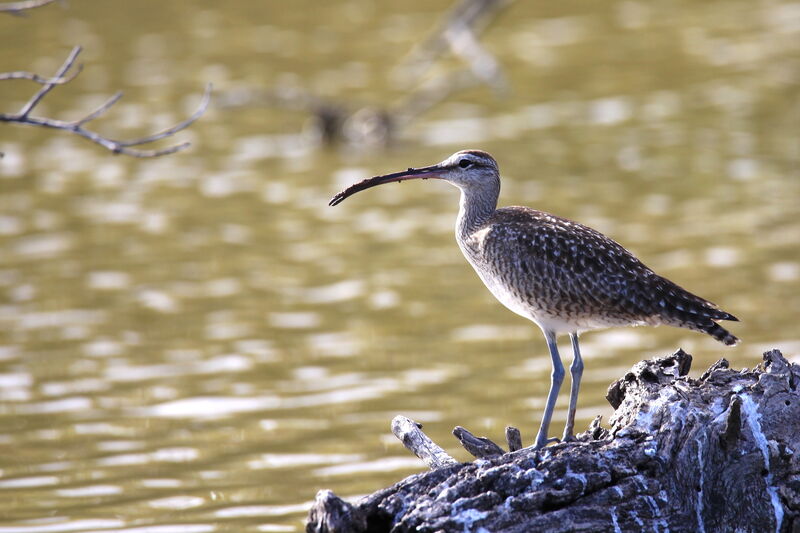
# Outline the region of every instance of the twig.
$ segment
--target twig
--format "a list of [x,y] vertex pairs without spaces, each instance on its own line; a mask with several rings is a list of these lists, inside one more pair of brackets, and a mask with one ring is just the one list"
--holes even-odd
[[54,87],[68,82],[75,78],[80,71],[80,66],[70,75],[65,77],[72,67],[81,51],[81,46],[75,46],[62,65],[52,78],[44,78],[35,74],[14,72],[0,75],[0,79],[29,79],[44,84],[17,113],[8,114],[0,112],[0,122],[6,122],[64,130],[76,134],[104,147],[114,153],[143,158],[155,157],[170,154],[187,148],[191,144],[187,142],[156,150],[141,150],[130,147],[149,143],[169,137],[193,124],[208,108],[212,86],[207,84],[202,100],[196,111],[187,119],[171,127],[157,133],[131,140],[117,140],[105,137],[84,127],[88,123],[104,114],[122,97],[122,92],[118,92],[97,108],[82,118],[74,121],[65,121],[42,117],[31,116],[31,112]]
[[54,2],[57,0],[23,0],[25,1],[12,2],[0,5],[0,12],[6,13],[17,16],[24,16],[24,11],[44,6]]
[[483,83],[489,86],[497,93],[504,93],[509,89],[499,61],[479,42],[478,36],[492,20],[494,13],[509,4],[512,0],[460,0],[444,18],[429,38],[414,48],[407,58],[394,68],[393,78],[400,83],[423,78],[423,73],[444,53],[448,50],[466,65],[465,69],[432,78],[422,84],[393,107],[398,117],[406,123],[434,106],[455,92]]
[[[21,118],[25,119],[30,112],[44,97],[51,90],[57,85],[49,83],[43,86],[23,107],[18,114]],[[70,53],[65,61],[54,76],[54,78],[61,78],[67,73],[74,63],[75,60],[83,48],[79,46],[75,46]]]
[[602,415],[597,415],[593,421],[590,424],[586,432],[593,440],[599,440],[607,438],[609,435],[609,431],[601,426],[602,419]]
[[73,123],[77,126],[81,126],[99,117],[103,114],[120,99],[123,95],[122,91],[119,91],[110,98],[100,106],[92,112],[87,115],[83,118]]
[[[407,88],[413,83],[417,85],[394,103],[383,107],[357,107],[320,98],[301,88],[293,87],[278,87],[266,90],[242,89],[226,92],[215,101],[225,107],[272,106],[311,113],[318,136],[311,141],[321,140],[326,145],[344,141],[353,145],[388,144],[396,137],[398,131],[454,93],[482,84],[488,85],[498,93],[507,91],[507,84],[499,61],[477,40],[480,33],[492,22],[494,14],[514,0],[455,0],[454,5],[437,25],[431,36],[412,50],[407,59],[393,69],[392,77]],[[422,81],[424,72],[448,50],[466,65],[454,71]]]
[[394,105],[392,110],[398,120],[406,124],[443,101],[452,94],[475,86],[478,82],[477,78],[468,70],[462,69],[427,81]]
[[41,84],[52,84],[56,85],[65,84],[71,81],[81,72],[83,67],[82,65],[78,65],[75,71],[67,77],[45,78],[33,73],[25,71],[19,71],[0,73],[0,81],[19,79],[29,80]]
[[[414,48],[406,60],[402,62],[395,74],[398,79],[417,79],[448,49],[469,63],[472,63],[472,59],[459,53],[454,44],[455,40],[453,33],[470,32],[473,39],[485,29],[492,19],[491,14],[505,7],[512,0],[460,0],[449,12],[444,19],[428,38]],[[478,75],[478,79],[483,79],[483,75]]]
[[[126,141],[121,141],[117,143],[122,147],[134,146],[149,143],[171,136],[180,131],[186,128],[196,121],[206,110],[210,101],[210,97],[212,89],[212,84],[208,83],[206,87],[202,100],[196,111],[189,117],[183,121],[158,133],[137,139]],[[176,151],[190,145],[188,142],[182,144],[180,148],[176,147]]]
[[471,72],[479,79],[496,91],[501,92],[507,90],[507,84],[499,63],[495,57],[480,43],[474,31],[466,25],[453,25],[445,30],[444,37],[447,41],[453,54],[459,57],[464,63],[468,65]]
[[344,127],[347,120],[357,115],[348,106],[321,98],[301,88],[285,86],[279,86],[271,89],[260,89],[244,88],[236,89],[223,93],[216,98],[216,105],[225,108],[232,108],[260,106],[268,106],[310,113],[314,120],[313,124],[322,141],[327,144],[333,144],[348,139]]
[[520,430],[518,428],[511,426],[507,426],[505,430],[505,434],[507,443],[509,447],[509,451],[512,452],[522,449],[522,442]]
[[461,426],[456,426],[453,431],[453,435],[457,438],[465,449],[474,456],[478,458],[482,458],[505,454],[506,453],[502,448],[486,437],[477,437]]
[[405,447],[422,460],[430,469],[436,469],[458,464],[458,462],[422,432],[421,425],[406,417],[398,415],[392,421],[391,426],[393,434],[403,443]]

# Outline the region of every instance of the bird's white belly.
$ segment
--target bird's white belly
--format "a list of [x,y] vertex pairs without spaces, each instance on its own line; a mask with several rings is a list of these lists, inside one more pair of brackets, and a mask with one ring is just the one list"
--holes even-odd
[[567,317],[555,315],[526,302],[510,292],[501,284],[496,282],[491,277],[485,277],[476,269],[478,275],[495,298],[511,311],[535,323],[544,331],[552,331],[556,333],[572,333],[623,325],[627,326],[642,325],[645,323],[635,323],[628,321],[615,321],[596,316],[585,316]]
[[496,278],[490,275],[485,275],[480,269],[476,268],[468,254],[464,254],[484,284],[496,299],[512,312],[534,322],[544,331],[552,331],[556,333],[570,333],[623,325],[644,325],[628,321],[616,321],[599,316],[581,316],[569,317],[556,315],[526,301],[509,290],[506,285]]
[[[464,256],[473,268],[483,283],[497,300],[514,313],[519,315],[536,323],[542,328],[546,317],[539,315],[534,307],[524,300],[511,292],[506,285],[493,276],[485,274],[476,264],[471,254],[459,240],[458,242],[459,246]],[[561,332],[575,331],[575,328],[570,328],[568,324],[564,324],[557,330]]]
[[553,331],[557,333],[566,333],[589,329],[593,329],[597,327],[606,327],[603,325],[592,325],[588,324],[583,321],[572,321],[564,318],[551,315],[529,304],[510,292],[501,284],[496,282],[490,277],[485,277],[477,270],[479,276],[494,297],[506,307],[513,312],[537,324],[541,329],[546,330]]
[[518,293],[514,293],[510,288],[510,284],[504,282],[501,277],[491,272],[486,272],[477,261],[473,254],[479,255],[483,240],[487,230],[483,230],[470,236],[472,243],[467,244],[457,240],[463,254],[485,285],[495,298],[511,311],[535,323],[544,331],[552,331],[556,333],[570,333],[617,326],[627,326],[642,325],[646,322],[636,322],[629,319],[616,319],[596,313],[577,313],[571,314],[559,313],[555,310],[549,312],[546,306],[537,304],[535,298],[524,298]]
[[528,319],[534,320],[532,307],[526,302],[509,291],[505,285],[499,282],[494,278],[490,276],[485,276],[479,269],[475,268],[476,272],[485,285],[496,299],[502,303],[506,307],[513,312]]

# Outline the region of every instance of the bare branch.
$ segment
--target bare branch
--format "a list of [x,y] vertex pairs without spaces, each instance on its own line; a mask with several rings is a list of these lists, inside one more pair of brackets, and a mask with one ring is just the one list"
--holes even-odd
[[439,24],[430,37],[413,49],[406,59],[396,66],[392,75],[399,83],[408,84],[408,80],[420,80],[425,71],[447,51],[457,57],[465,64],[465,68],[428,79],[392,107],[400,122],[408,122],[438,104],[453,93],[484,83],[500,94],[507,92],[508,86],[499,61],[478,41],[478,36],[492,21],[496,13],[514,0],[459,0]]
[[6,13],[17,16],[24,16],[26,10],[29,10],[47,5],[56,1],[57,0],[23,0],[25,1],[12,2],[0,5],[0,13]]
[[137,139],[133,140],[120,142],[119,146],[134,146],[153,142],[173,135],[178,132],[183,130],[200,118],[209,105],[212,88],[212,84],[209,83],[206,87],[202,100],[196,111],[189,117],[183,121],[173,126],[155,134]]
[[[56,84],[48,83],[43,86],[23,107],[19,113],[22,118],[25,118],[42,99],[46,94],[56,86]],[[82,46],[75,46],[70,53],[65,61],[54,76],[54,78],[60,78],[64,76],[74,64],[75,60],[82,50]]]
[[65,84],[71,81],[82,71],[82,65],[79,65],[68,77],[45,78],[33,73],[25,71],[17,71],[0,73],[0,81],[20,79],[32,81],[41,84],[51,84],[58,85]]
[[[413,49],[406,59],[393,69],[392,78],[400,85],[408,89],[405,94],[390,105],[379,107],[350,105],[321,98],[300,87],[278,87],[262,90],[244,88],[223,93],[216,102],[224,107],[271,106],[311,113],[314,134],[310,142],[330,144],[344,142],[353,145],[387,145],[397,138],[398,133],[419,116],[440,103],[454,93],[483,84],[487,85],[500,94],[506,92],[508,87],[501,65],[492,53],[479,42],[478,36],[494,19],[497,12],[511,4],[514,0],[454,0],[454,5],[436,26],[435,31],[424,42]],[[423,73],[445,53],[450,53],[462,62],[465,66],[425,79]]]
[[54,77],[47,79],[31,73],[8,73],[0,79],[31,79],[43,84],[42,88],[24,105],[18,113],[0,113],[0,122],[5,122],[63,130],[76,134],[104,147],[114,153],[143,158],[155,157],[174,153],[188,147],[191,143],[185,142],[162,149],[144,150],[130,147],[149,143],[169,137],[193,124],[206,110],[210,102],[211,84],[206,87],[203,97],[196,111],[189,117],[176,125],[154,134],[131,140],[117,140],[106,137],[83,126],[104,114],[122,97],[122,92],[118,92],[93,111],[76,121],[66,121],[42,117],[31,116],[32,111],[55,86],[69,82],[80,72],[80,67],[68,77],[64,77],[72,67],[82,49],[77,45],[71,52]]
[[80,127],[89,122],[99,117],[114,105],[123,95],[123,91],[118,91],[95,110],[79,120],[73,122],[75,127]]
[[35,117],[28,117],[18,120],[12,120],[17,117],[5,115],[0,114],[0,122],[5,121],[34,126],[63,130],[72,132],[106,148],[116,154],[123,154],[140,158],[147,158],[170,154],[184,149],[189,147],[190,143],[186,142],[163,149],[157,150],[142,150],[127,148],[119,141],[106,138],[97,133],[81,127],[74,126],[74,123],[51,119]]
[[470,63],[471,61],[455,50],[453,34],[468,31],[472,33],[472,39],[481,33],[492,20],[492,15],[507,6],[512,0],[460,0],[449,12],[444,19],[428,38],[414,48],[405,60],[396,69],[395,76],[398,80],[405,79],[416,79],[425,71],[444,53],[449,49]]
[[313,119],[313,127],[324,143],[331,144],[345,140],[351,140],[345,130],[345,123],[359,112],[354,113],[349,105],[337,103],[317,96],[301,88],[289,86],[278,86],[270,89],[263,89],[242,88],[229,91],[218,96],[216,100],[217,105],[226,108],[234,108],[254,106],[270,106],[297,111],[309,112]]
[[506,91],[506,84],[502,70],[498,61],[489,51],[482,46],[472,29],[465,25],[454,25],[445,30],[444,37],[447,41],[453,54],[461,58],[463,62],[467,64],[474,75],[496,91]]
[[393,111],[403,122],[408,122],[439,104],[452,94],[473,87],[478,84],[478,80],[469,70],[464,69],[449,73],[427,81],[418,88],[396,103],[393,107]]

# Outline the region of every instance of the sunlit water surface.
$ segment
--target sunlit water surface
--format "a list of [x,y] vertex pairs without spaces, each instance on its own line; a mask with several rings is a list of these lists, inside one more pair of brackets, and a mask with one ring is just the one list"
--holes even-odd
[[[506,424],[518,425],[527,443],[532,440],[549,381],[549,360],[541,332],[494,301],[459,254],[452,235],[458,192],[443,183],[417,182],[365,191],[335,209],[325,206],[333,192],[366,176],[438,161],[459,148],[486,148],[499,159],[505,180],[501,203],[529,205],[591,224],[629,247],[655,269],[742,318],[730,327],[744,342],[730,350],[699,334],[670,328],[618,329],[585,334],[582,345],[587,366],[578,415],[580,428],[611,409],[603,398],[608,384],[639,359],[683,348],[695,355],[694,375],[723,355],[736,366],[755,366],[761,351],[775,346],[796,359],[800,353],[800,127],[800,3],[786,1],[679,2],[517,2],[499,16],[483,39],[504,69],[509,89],[504,95],[480,86],[452,96],[405,127],[391,149],[365,145],[323,149],[302,112],[269,107],[213,109],[181,138],[195,143],[190,151],[153,161],[117,157],[68,134],[0,125],[0,290],[0,533],[82,531],[297,531],[316,491],[327,487],[348,498],[371,492],[424,468],[389,433],[389,421],[399,412],[424,423],[429,435],[465,461],[449,431],[457,424],[499,440]],[[179,120],[197,104],[204,83],[212,81],[218,94],[241,87],[293,86],[350,106],[390,106],[418,84],[460,65],[448,56],[427,73],[405,74],[394,69],[446,9],[448,2],[199,2],[71,2],[0,20],[0,71],[26,69],[52,74],[74,44],[84,45],[82,76],[48,96],[39,111],[73,119],[122,87],[126,97],[95,127],[111,135],[140,135]],[[30,82],[2,82],[0,92],[3,111],[18,109],[35,88]],[[563,424],[566,397],[561,397],[553,433]]]

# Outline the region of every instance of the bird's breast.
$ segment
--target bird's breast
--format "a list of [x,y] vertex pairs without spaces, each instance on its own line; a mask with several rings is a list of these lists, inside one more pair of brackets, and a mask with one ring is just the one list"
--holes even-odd
[[533,294],[525,294],[520,289],[519,284],[514,283],[504,274],[510,274],[512,270],[499,268],[495,261],[491,260],[486,252],[486,239],[489,234],[490,229],[483,229],[457,240],[460,250],[493,296],[506,307],[515,313],[529,319],[533,319],[534,306],[530,304],[535,298]]

